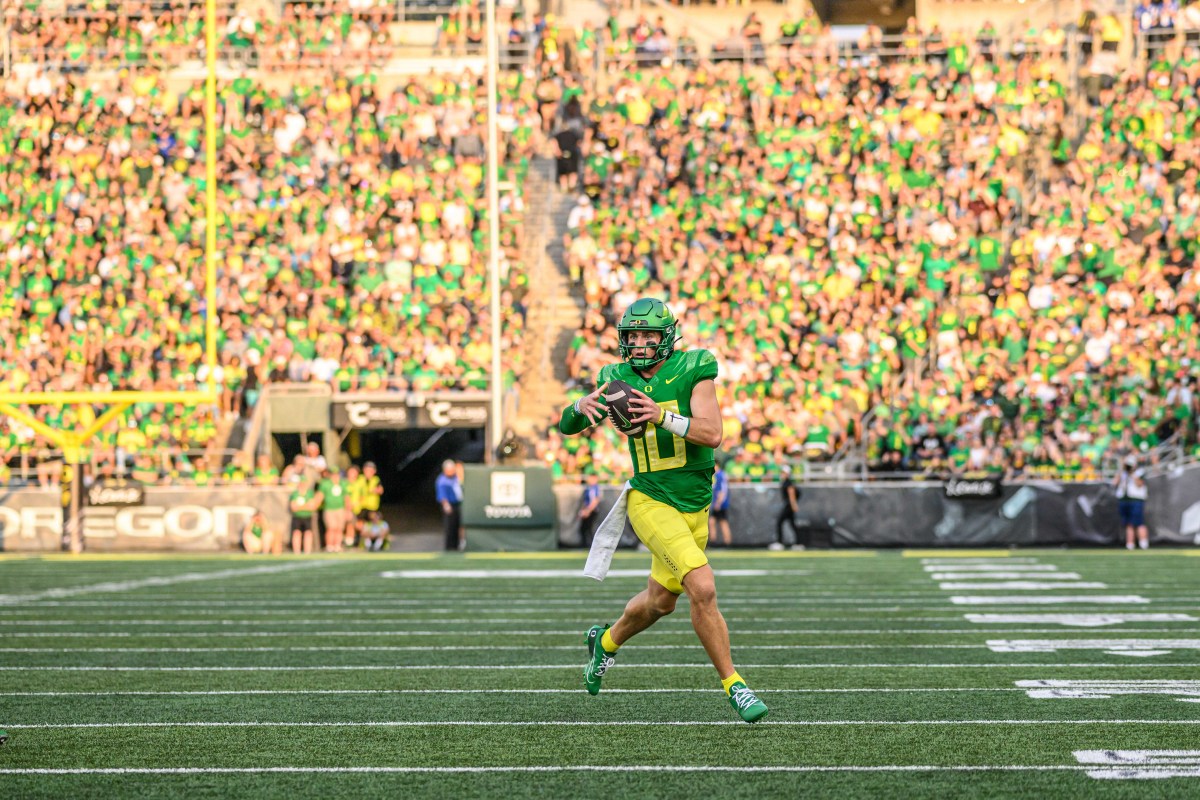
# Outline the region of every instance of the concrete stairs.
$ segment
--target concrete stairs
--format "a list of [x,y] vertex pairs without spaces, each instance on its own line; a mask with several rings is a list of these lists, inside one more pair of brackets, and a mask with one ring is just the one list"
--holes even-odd
[[526,181],[526,239],[524,256],[530,272],[529,291],[524,301],[528,310],[524,342],[526,370],[519,385],[518,412],[512,426],[517,435],[528,440],[540,438],[566,403],[566,363],[571,341],[583,323],[583,302],[579,292],[571,285],[563,256],[562,236],[566,229],[566,221],[575,198],[558,190],[554,177],[554,159],[535,159]]

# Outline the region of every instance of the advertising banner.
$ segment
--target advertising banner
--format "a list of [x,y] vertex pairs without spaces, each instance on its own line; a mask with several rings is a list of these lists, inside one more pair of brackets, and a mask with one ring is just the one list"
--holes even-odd
[[1152,543],[1157,541],[1181,544],[1200,544],[1200,465],[1172,469],[1165,474],[1147,477],[1148,497],[1145,516]]
[[[264,512],[268,525],[283,533],[289,523],[287,504],[288,490],[282,487],[143,487],[143,504],[112,504],[84,507],[82,511],[82,537],[85,551],[181,551],[212,552],[238,549],[245,524],[256,511]],[[56,551],[61,548],[64,514],[57,490],[26,488],[0,493],[0,551]]]
[[124,479],[107,479],[100,481],[96,481],[84,494],[84,503],[91,507],[114,506],[135,506],[144,504],[144,486],[141,482]]
[[[826,540],[835,547],[932,547],[1079,544],[1111,545],[1117,542],[1119,524],[1116,500],[1108,484],[1036,482],[999,486],[1000,496],[989,497],[981,490],[973,490],[963,497],[948,497],[945,483],[898,482],[803,483],[797,518],[801,543]],[[764,546],[776,540],[778,522],[783,505],[778,484],[732,484],[729,516],[735,546]],[[555,489],[560,499],[560,537],[565,546],[580,545],[578,517],[582,487],[563,484]],[[620,493],[618,486],[603,486],[599,512],[602,518]],[[796,543],[790,525],[781,527],[784,544]],[[636,539],[628,529],[622,544],[636,545]]]
[[462,517],[469,550],[492,549],[552,549],[556,548],[557,506],[550,469],[542,467],[490,467],[467,464],[464,475]]
[[331,426],[339,431],[348,427],[358,429],[406,429],[412,427],[410,423],[410,409],[403,400],[389,398],[385,399],[336,401],[331,404]]
[[387,393],[372,392],[368,393],[343,393],[335,395],[330,406],[330,424],[336,430],[355,429],[407,429],[454,428],[477,429],[486,427],[489,417],[489,396],[483,392]]

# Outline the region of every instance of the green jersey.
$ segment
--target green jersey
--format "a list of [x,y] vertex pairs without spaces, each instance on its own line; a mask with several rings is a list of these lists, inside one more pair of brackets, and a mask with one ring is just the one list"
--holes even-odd
[[334,482],[331,480],[322,480],[319,485],[319,489],[323,495],[323,502],[322,506],[323,510],[340,510],[345,508],[347,497],[347,486],[342,482]]
[[[649,423],[642,438],[628,438],[628,444],[634,467],[634,475],[630,482],[633,488],[659,501],[686,513],[702,510],[711,504],[714,467],[714,449],[693,443]],[[707,350],[698,349],[684,352],[674,352],[648,381],[627,363],[610,364],[601,369],[597,380],[602,384],[614,379],[623,380],[650,397],[662,408],[689,417],[693,414],[690,404],[694,386],[702,381],[715,379],[718,373],[716,357]]]
[[[309,485],[303,488],[299,488],[291,494],[289,501],[289,506],[293,503],[308,505],[315,497],[316,492],[314,488]],[[303,519],[311,518],[314,512],[309,508],[300,508],[292,511],[293,517]]]

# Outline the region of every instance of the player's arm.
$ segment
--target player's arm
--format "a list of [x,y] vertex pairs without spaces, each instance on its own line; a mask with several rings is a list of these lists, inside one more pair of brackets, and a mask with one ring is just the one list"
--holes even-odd
[[602,383],[596,390],[563,409],[558,426],[559,431],[564,435],[571,436],[581,433],[604,420],[606,413],[605,408],[600,403],[599,399],[606,385]]
[[635,389],[629,404],[632,422],[651,422],[694,444],[716,449],[720,446],[723,436],[722,417],[715,390],[715,382],[710,379],[698,381],[693,388],[690,403],[692,417],[687,417],[660,407],[647,395]]

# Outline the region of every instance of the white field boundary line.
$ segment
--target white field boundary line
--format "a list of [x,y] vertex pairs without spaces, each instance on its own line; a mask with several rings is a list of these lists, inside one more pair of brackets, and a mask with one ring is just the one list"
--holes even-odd
[[[380,631],[343,630],[321,631],[247,631],[177,632],[150,631],[128,632],[5,632],[6,638],[171,638],[202,638],[323,637],[359,638],[364,637],[441,637],[450,638],[469,635],[469,632],[448,632],[444,630]],[[935,630],[912,629],[876,630],[824,630],[820,629],[766,630],[738,627],[733,636],[802,635],[838,636],[843,635],[963,635],[982,632],[975,629]],[[540,636],[578,636],[580,630],[518,630],[504,629],[505,634],[535,637]],[[1062,634],[1059,630],[1036,628],[997,629],[988,629],[986,633]],[[691,629],[667,630],[655,630],[655,636],[696,636]],[[1120,628],[1121,633],[1146,633],[1161,634],[1170,633],[1174,629]]]
[[[360,619],[322,618],[298,620],[253,618],[243,619],[210,618],[148,619],[43,620],[31,619],[0,621],[0,637],[26,635],[20,628],[39,628],[38,634],[67,635],[73,631],[66,630],[57,632],[45,629],[64,628],[93,628],[74,632],[103,635],[99,629],[110,629],[124,626],[129,628],[206,627],[229,629],[233,627],[249,627],[254,633],[261,629],[269,634],[273,628],[298,628],[335,626],[348,635],[371,635],[370,627],[407,632],[401,625],[426,626],[439,626],[442,635],[468,635],[478,631],[477,622],[500,626],[522,626],[522,630],[547,633],[566,632],[561,626],[565,623],[573,626],[571,633],[580,633],[595,616],[565,618],[547,613],[545,619],[500,617],[494,618],[473,618],[469,620],[426,619]],[[832,620],[798,614],[791,617],[762,617],[727,615],[725,619],[749,623],[824,623]],[[686,626],[687,613],[678,611],[655,628],[655,632]],[[1031,620],[1026,624],[1053,626],[1036,632],[1065,633],[1059,626],[1070,628],[1100,627],[1050,621],[1042,622]],[[837,622],[869,623],[882,621],[937,622],[938,618],[918,618],[905,619],[853,618],[833,620]],[[822,629],[810,629],[815,633],[836,633],[843,629],[831,627]],[[1145,620],[1141,622],[1183,623],[1191,620],[1171,619],[1167,620]],[[959,629],[930,628],[911,632],[928,633]],[[124,631],[133,635],[154,635],[151,630]],[[477,626],[461,631],[449,629],[452,625]],[[294,631],[295,635],[314,635],[320,631]],[[751,624],[736,628],[764,632]],[[975,633],[994,633],[1000,630],[979,628]],[[544,628],[532,627],[540,624],[557,626]],[[1181,608],[1196,609],[1197,605],[1181,606]],[[1126,632],[1132,629],[1122,627],[1118,631]],[[414,632],[428,627],[413,627]],[[180,631],[177,635],[186,635],[188,631]],[[1018,623],[1022,620],[1011,620],[1009,624]]]
[[[112,618],[39,619],[35,618],[0,619],[0,628],[95,626],[111,627],[128,626],[254,626],[263,628],[280,627],[310,627],[331,626],[379,627],[400,625],[425,626],[473,625],[481,623],[529,626],[570,624],[587,626],[599,612],[583,613],[544,612],[534,615],[472,617],[468,620],[429,615],[417,615],[398,617],[360,617],[349,611],[345,616],[319,617],[296,619],[264,617],[264,611],[243,618],[217,617],[139,618]],[[856,623],[860,626],[882,620],[861,617],[827,618],[798,612],[789,616],[763,616],[750,614],[730,613],[725,615],[727,620],[747,622],[776,623],[780,622],[818,624]],[[961,618],[916,617],[906,618],[886,617],[888,622],[964,622]],[[686,607],[679,607],[675,616],[666,618],[666,625],[687,616]],[[1150,622],[1176,622],[1195,621],[1186,619],[1146,620]],[[1059,624],[1031,621],[1027,624]],[[1198,608],[1198,603],[1187,608]],[[1023,622],[1015,619],[1010,624]]]
[[0,594],[0,605],[35,603],[41,600],[69,597],[83,594],[123,592],[146,588],[252,576],[279,574],[298,570],[331,566],[342,562],[329,560],[323,561],[300,562],[204,572],[194,572],[124,581],[115,581],[79,586],[54,588],[27,594]]
[[[465,579],[543,579],[552,578],[575,579],[583,577],[582,568],[572,569],[416,569],[391,570],[382,572],[376,577],[388,579],[437,579],[442,578]],[[718,577],[757,577],[810,575],[812,570],[725,569],[717,568],[712,571]],[[647,569],[611,569],[605,577],[620,578],[647,578]]]
[[[491,645],[477,646],[464,645],[424,646],[385,646],[349,645],[345,646],[234,647],[156,648],[0,648],[0,653],[27,654],[114,653],[229,653],[296,652],[400,652],[461,651],[504,652],[511,651],[512,647]],[[734,644],[734,650],[865,650],[948,649],[981,650],[989,649],[989,645],[975,644],[900,644],[892,645],[855,643],[842,645],[766,645]],[[638,645],[637,650],[695,650],[697,643],[674,645]],[[579,645],[542,645],[529,648],[536,651],[579,651]],[[1038,650],[999,651],[992,647],[993,652],[1054,652],[1049,648]],[[1185,648],[1179,645],[1174,649],[1200,649],[1200,645],[1190,645]],[[1059,642],[1059,648],[1066,648]]]
[[[805,604],[800,602],[785,602],[790,599],[820,599],[826,603],[836,605],[915,605],[938,600],[942,595],[926,592],[914,592],[909,595],[890,595],[882,591],[879,598],[862,598],[851,592],[831,593],[827,595],[803,595],[792,593],[785,587],[780,587],[780,596],[775,597],[761,593],[753,597],[726,597],[718,592],[721,605],[743,605],[805,608]],[[478,607],[493,608],[499,604],[507,605],[511,603],[502,597],[483,600],[466,600],[455,603],[459,607]],[[445,601],[445,595],[420,600],[384,601],[393,604],[424,606]],[[595,601],[560,599],[553,598],[555,606],[578,606],[595,607]],[[354,562],[308,562],[300,564],[282,565],[291,569]],[[511,602],[515,606],[545,607],[547,600],[543,599],[535,602],[523,603]],[[1200,594],[1177,597],[1182,600],[1200,599]],[[297,602],[303,602],[306,598],[298,591],[295,596]],[[940,610],[936,605],[926,605],[931,610]],[[1097,602],[1108,602],[1108,598],[1099,598]],[[357,608],[371,608],[370,603]],[[205,601],[197,600],[196,605],[202,605]],[[863,587],[861,591],[870,591],[869,587]],[[383,612],[389,612],[393,609],[379,609]],[[256,602],[252,599],[245,602],[251,604]],[[679,599],[686,601],[686,594]],[[235,574],[223,577],[237,577]]]
[[[357,695],[500,694],[511,695],[512,690],[506,689],[319,689],[311,690],[167,690],[32,692],[0,692],[0,697],[106,697],[145,696],[149,697],[196,696],[350,695]],[[923,688],[840,688],[776,689],[763,690],[770,694],[872,694],[990,692],[1025,692],[1025,687],[969,687],[959,688],[927,687]],[[637,689],[605,688],[604,694],[719,694],[722,690],[691,688],[659,688]],[[579,689],[521,689],[521,694],[579,694]]]
[[[538,721],[532,720],[403,720],[399,721],[199,721],[7,724],[8,730],[38,730],[201,728],[385,728],[490,727],[504,728],[531,727],[684,727],[741,726],[746,724],[739,720],[716,720],[710,721],[688,720],[660,721],[627,720],[611,721],[549,720]],[[856,726],[923,727],[1002,725],[1020,726],[1039,725],[1200,725],[1200,720],[1126,719],[1078,719],[1056,720],[1034,719],[969,719],[961,720],[769,720],[759,723],[766,726],[813,727],[852,727]]]
[[[178,619],[16,620],[0,621],[0,627],[26,626],[47,627],[129,626],[138,627],[194,625],[198,627],[213,626],[228,627],[251,626],[253,630],[242,633],[232,632],[233,636],[272,635],[271,630],[259,634],[259,627],[304,627],[318,625],[338,625],[337,632],[349,636],[369,636],[380,631],[347,631],[346,626],[366,627],[401,622],[405,624],[442,625],[451,624],[452,620],[413,619],[391,620],[319,619],[289,619],[265,620],[260,616],[256,619]],[[773,622],[856,622],[860,625],[872,621],[852,616],[825,618],[818,616],[743,616],[738,617],[744,621]],[[888,622],[962,622],[961,616],[892,616]],[[871,632],[872,628],[788,628],[777,632],[848,633]],[[677,627],[688,625],[683,614],[676,613],[667,618],[654,628],[655,633],[662,631],[678,633]],[[129,636],[192,636],[187,631],[118,631]],[[1052,626],[1047,628],[1030,628],[1038,632],[1067,633],[1057,628],[1064,622],[1052,620],[1028,620],[1026,624]],[[522,633],[579,633],[583,628],[528,628],[522,628]],[[72,631],[44,632],[4,631],[4,636],[66,636]],[[495,625],[534,625],[537,620],[502,617],[493,619]],[[1132,620],[1148,622],[1187,622],[1197,620],[1191,614],[1176,614],[1174,619]],[[954,628],[957,633],[998,633],[1002,628]],[[904,632],[917,633],[937,633],[951,628],[919,628]],[[442,628],[431,633],[465,635],[479,631],[452,632]],[[295,631],[296,636],[315,636],[324,631]],[[197,631],[198,636],[217,636],[218,632]],[[1145,631],[1173,630],[1167,627],[1159,628],[1140,628]],[[101,631],[77,632],[106,637]],[[1014,624],[1024,620],[994,620]],[[1133,628],[1121,627],[1120,632],[1130,632]],[[756,628],[752,628],[756,633],[769,632]],[[888,632],[901,632],[896,628],[889,628]],[[734,615],[726,614],[725,619],[734,619]],[[417,633],[423,628],[412,628]],[[979,622],[993,620],[969,620]]]
[[1051,564],[1039,564],[1027,563],[1023,564],[1005,563],[960,564],[956,563],[941,563],[937,564],[925,564],[922,569],[927,573],[934,573],[947,571],[995,572],[1015,571],[1032,572],[1058,572],[1059,567]]
[[[441,625],[474,625],[480,621],[523,624],[537,622],[537,615],[552,621],[560,617],[550,611],[530,617],[514,618],[509,617],[458,619],[407,617],[378,617],[370,619],[338,618],[317,618],[297,620],[263,618],[262,614],[244,619],[183,617],[175,618],[154,618],[114,619],[110,617],[90,619],[0,619],[0,627],[99,626],[109,627],[150,625],[155,626],[204,626],[253,625],[266,628],[289,626],[326,625],[333,624],[363,626],[390,624],[422,623]],[[875,621],[858,618],[823,617],[806,613],[804,609],[797,607],[795,616],[781,617],[742,616],[731,614],[730,618],[766,621]],[[1153,601],[1158,608],[1175,608],[1193,611],[1200,609],[1200,600],[1184,602]],[[888,617],[888,621],[909,621],[916,622],[961,619],[940,617]],[[869,613],[886,612],[890,609],[869,608]],[[1006,605],[1039,605],[1039,603],[1008,603]],[[677,608],[677,619],[687,615]],[[569,617],[588,619],[594,618],[594,614],[585,617]],[[347,612],[347,617],[353,617],[357,613]]]
[[[242,599],[174,598],[169,600],[148,598],[135,600],[90,601],[44,601],[36,603],[36,610],[56,608],[82,608],[147,607],[182,607],[193,608],[198,605],[217,609],[255,606],[293,608],[297,599],[279,599],[277,594],[274,598],[249,597]],[[354,600],[335,600],[304,599],[306,606],[338,608],[371,609],[394,613],[406,609],[422,611],[426,604],[444,601],[444,596],[415,600],[410,596],[400,599],[378,596],[372,599]],[[780,587],[778,591],[787,593],[786,598],[838,598],[856,599],[859,595],[853,591],[830,592],[813,592],[793,591],[787,587]],[[535,603],[517,603],[506,597],[499,597],[483,602],[464,602],[464,605],[493,606],[499,603],[528,609],[532,612],[544,611],[545,600]],[[880,592],[874,592],[881,600],[896,597],[938,600],[943,595],[926,591],[902,592]],[[747,601],[776,601],[769,592],[742,596],[718,592],[721,601],[736,604]],[[580,602],[555,598],[554,604],[583,606],[588,605]],[[4,613],[22,613],[31,609],[6,609]],[[859,591],[876,591],[870,587],[863,586]],[[680,600],[687,600],[687,594],[680,596]],[[443,611],[431,613],[453,613]]]
[[[450,664],[312,665],[194,666],[127,666],[105,665],[44,665],[0,666],[0,671],[7,672],[217,672],[353,671],[444,670],[542,670],[559,669],[579,671],[579,663],[565,664],[517,664],[507,665],[485,664],[472,665]],[[1144,669],[1146,664],[1135,661],[1120,663],[913,663],[890,664],[872,663],[824,663],[802,664],[764,663],[742,664],[744,668],[765,669],[987,669],[1072,668]],[[686,663],[624,663],[620,665],[621,672],[633,669],[712,669],[711,662]],[[1195,662],[1181,663],[1154,663],[1154,668],[1195,667]]]
[[1097,768],[1091,765],[825,765],[737,766],[673,765],[539,765],[533,766],[426,767],[419,766],[303,767],[288,766],[268,767],[76,768],[18,768],[0,769],[0,775],[203,775],[226,774],[531,774],[596,772],[601,773],[869,773],[974,772],[1087,772],[1091,775],[1111,771],[1116,778],[1123,768]]

